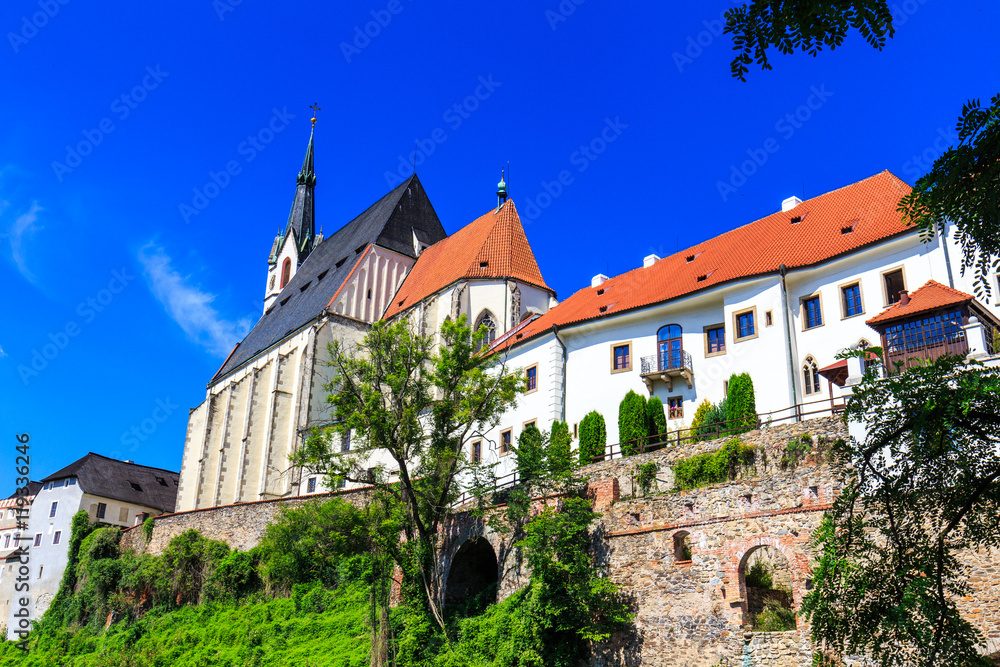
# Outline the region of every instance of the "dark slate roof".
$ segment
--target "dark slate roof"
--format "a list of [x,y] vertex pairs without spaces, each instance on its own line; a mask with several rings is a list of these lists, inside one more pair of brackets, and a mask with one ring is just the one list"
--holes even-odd
[[[28,488],[28,496],[32,496],[36,495],[43,485],[43,483],[36,481],[29,481]],[[7,498],[9,499],[15,499],[19,495],[16,491]]]
[[165,512],[173,512],[175,505],[179,473],[117,460],[91,452],[82,458],[43,479],[42,483],[75,476],[82,490],[89,494],[153,508]]
[[237,345],[210,383],[214,383],[309,323],[322,314],[333,297],[348,277],[360,253],[371,243],[414,258],[413,233],[433,244],[447,236],[417,176],[413,175],[313,249],[271,307],[256,324],[243,341]]

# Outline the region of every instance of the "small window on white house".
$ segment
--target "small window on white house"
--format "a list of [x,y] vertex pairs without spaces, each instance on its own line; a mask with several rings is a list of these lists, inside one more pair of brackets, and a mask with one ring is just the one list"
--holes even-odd
[[820,383],[817,363],[812,356],[808,356],[803,363],[802,370],[804,394],[809,395],[819,393],[820,389]]
[[312,493],[316,491],[316,478],[309,478],[307,486],[307,492]]
[[61,536],[61,531],[55,531],[52,544],[57,546],[60,542]]
[[51,503],[49,518],[54,518],[56,515],[58,503],[58,501],[55,501]]

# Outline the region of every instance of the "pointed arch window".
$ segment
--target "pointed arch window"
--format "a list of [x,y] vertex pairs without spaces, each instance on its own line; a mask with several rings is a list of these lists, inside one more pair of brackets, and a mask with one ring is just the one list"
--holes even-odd
[[282,268],[280,288],[284,288],[288,282],[290,278],[291,266],[291,258],[286,258],[283,263]]
[[809,395],[819,393],[820,389],[820,384],[818,366],[815,360],[812,356],[807,356],[802,367],[804,394]]
[[487,330],[482,344],[488,348],[495,340],[497,333],[496,317],[488,310],[484,310],[477,319],[475,329],[477,332],[481,326],[485,326]]

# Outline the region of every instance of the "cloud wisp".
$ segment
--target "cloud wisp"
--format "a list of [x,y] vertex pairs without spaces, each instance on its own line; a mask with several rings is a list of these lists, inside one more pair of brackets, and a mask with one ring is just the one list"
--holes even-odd
[[172,266],[172,260],[163,247],[151,242],[140,248],[138,256],[151,291],[170,316],[181,328],[189,338],[213,354],[224,357],[229,354],[235,344],[245,336],[252,323],[248,316],[234,321],[223,318],[211,304],[217,297],[193,285]]
[[9,241],[12,260],[23,277],[33,284],[37,284],[37,279],[28,267],[26,256],[26,243],[30,236],[41,228],[38,219],[38,212],[43,210],[37,203],[33,203],[28,211],[18,216],[6,235]]

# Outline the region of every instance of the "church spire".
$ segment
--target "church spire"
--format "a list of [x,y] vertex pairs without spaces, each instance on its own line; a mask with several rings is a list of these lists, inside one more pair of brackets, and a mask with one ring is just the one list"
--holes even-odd
[[[313,247],[315,238],[315,196],[314,191],[316,180],[314,168],[314,133],[316,120],[315,114],[311,120],[312,126],[306,152],[301,169],[296,180],[296,191],[285,232],[285,236],[292,236],[299,251],[299,263],[307,256]],[[319,110],[318,105],[312,105],[315,111]]]

